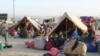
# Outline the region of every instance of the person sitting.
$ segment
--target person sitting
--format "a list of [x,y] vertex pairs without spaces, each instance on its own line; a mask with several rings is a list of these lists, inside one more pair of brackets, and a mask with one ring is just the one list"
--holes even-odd
[[38,37],[34,39],[34,48],[37,49],[44,49],[45,45],[44,36],[42,31],[41,33],[40,31],[39,36],[36,36]]
[[65,41],[66,41],[65,37],[67,36],[65,35],[64,35],[62,31],[60,31],[58,37],[59,43],[60,41],[59,45],[60,47],[58,48],[62,50],[64,46]]
[[28,33],[29,37],[30,38],[34,36],[34,31],[33,27],[30,27],[29,32],[28,30],[29,34]]
[[88,29],[88,33],[89,33],[88,37],[89,39],[89,43],[91,43],[94,39],[94,35],[95,37],[96,33],[94,29],[91,25],[87,25]]
[[79,35],[78,34],[77,29],[73,29],[73,34],[71,35],[75,38],[74,39],[78,40],[79,39]]
[[88,39],[89,41],[88,36],[88,34],[90,33],[86,32],[85,33],[84,32],[79,40],[85,43],[88,43]]
[[58,36],[62,39],[64,39],[64,37],[62,31],[60,31]]

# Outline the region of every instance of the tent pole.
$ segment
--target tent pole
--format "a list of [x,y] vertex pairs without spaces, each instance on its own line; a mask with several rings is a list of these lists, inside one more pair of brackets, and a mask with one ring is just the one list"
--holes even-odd
[[68,32],[67,25],[67,18],[66,21],[66,38],[67,36],[67,30]]

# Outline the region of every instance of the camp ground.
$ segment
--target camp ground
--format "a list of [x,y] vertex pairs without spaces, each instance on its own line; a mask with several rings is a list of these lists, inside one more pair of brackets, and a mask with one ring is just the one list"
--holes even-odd
[[[61,56],[62,55],[64,55],[63,49],[68,40],[67,39],[68,32],[69,32],[75,28],[76,30],[77,28],[77,34],[78,32],[79,39],[75,39],[79,41],[80,41],[83,39],[88,40],[88,41],[81,41],[84,42],[84,45],[85,43],[87,47],[86,54],[88,56],[99,56],[100,54],[99,55],[100,49],[99,50],[100,41],[100,37],[99,35],[100,31],[95,30],[95,35],[93,39],[95,40],[90,40],[92,38],[88,39],[88,37],[84,38],[81,37],[83,34],[84,33],[88,32],[88,25],[85,24],[80,20],[81,19],[67,12],[66,12],[61,16],[60,17],[57,23],[51,27],[48,26],[50,26],[49,24],[45,25],[46,24],[41,24],[35,20],[31,20],[33,19],[30,17],[23,17],[23,19],[11,26],[8,30],[8,31],[5,32],[3,36],[1,33],[0,38],[1,43],[0,46],[0,56],[42,56],[47,53],[50,53],[52,48],[58,49],[59,53],[58,51],[59,54],[61,50],[62,52]],[[53,40],[50,42],[48,41]],[[61,35],[58,34],[60,33]],[[91,33],[90,31],[89,33]],[[88,42],[89,40],[90,42]]]

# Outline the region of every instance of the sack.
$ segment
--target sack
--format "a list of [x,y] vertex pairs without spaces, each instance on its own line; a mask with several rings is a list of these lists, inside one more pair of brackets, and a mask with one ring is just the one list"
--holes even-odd
[[70,41],[72,42],[68,42],[64,48],[64,53],[69,54],[80,54],[78,55],[82,54],[86,54],[87,48],[86,44],[82,42],[78,41],[78,44],[74,50],[72,52],[72,47],[74,46],[75,42],[76,41]]
[[45,42],[42,37],[38,37],[34,39],[34,48],[37,49],[44,49],[45,46]]
[[51,55],[53,56],[57,56],[58,55],[58,51],[60,51],[56,48],[52,47],[50,51]]
[[53,46],[53,44],[50,40],[46,43],[45,48],[46,50],[50,50]]

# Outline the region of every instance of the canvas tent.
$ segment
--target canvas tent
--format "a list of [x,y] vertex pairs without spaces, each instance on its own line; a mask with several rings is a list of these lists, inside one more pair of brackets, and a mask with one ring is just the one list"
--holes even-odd
[[31,19],[31,17],[24,17],[21,21],[17,23],[13,26],[12,27],[13,29],[17,29],[21,24],[24,20],[26,20],[30,22],[33,26],[35,30],[35,31],[39,31],[41,27],[41,25],[36,21]]
[[52,34],[53,33],[59,33],[60,31],[64,31],[72,29],[75,27],[79,28],[78,29],[79,34],[81,32],[86,32],[87,30],[87,26],[81,22],[80,18],[77,17],[68,13],[64,13],[64,14],[65,15],[61,16],[60,20],[56,25],[51,31],[51,32],[47,34],[48,36]]

